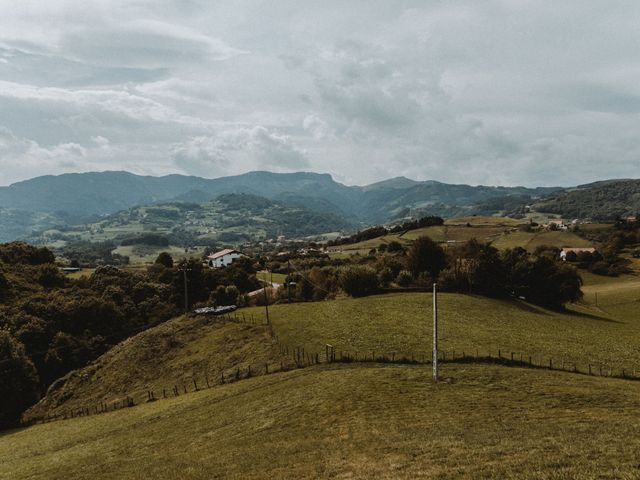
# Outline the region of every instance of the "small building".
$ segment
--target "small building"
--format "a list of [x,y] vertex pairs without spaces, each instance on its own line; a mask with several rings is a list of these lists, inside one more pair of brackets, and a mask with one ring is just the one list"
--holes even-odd
[[573,253],[577,254],[586,252],[587,253],[591,253],[591,254],[596,252],[596,248],[588,247],[584,248],[576,247],[570,248],[566,247],[561,249],[560,253],[560,257],[564,262],[566,259],[566,257],[568,253]]
[[242,256],[242,254],[236,250],[232,249],[224,249],[207,256],[208,265],[212,268],[216,268],[225,267],[232,264],[234,261]]
[[555,220],[551,220],[547,223],[546,228],[550,230],[567,230],[568,228],[563,219],[556,219]]
[[277,243],[281,243],[279,244],[285,243],[286,239],[285,235],[279,235],[277,238]]

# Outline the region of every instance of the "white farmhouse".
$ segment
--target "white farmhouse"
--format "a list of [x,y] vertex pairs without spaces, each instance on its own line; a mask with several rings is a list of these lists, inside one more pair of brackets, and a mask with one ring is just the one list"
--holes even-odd
[[236,259],[241,257],[243,255],[241,253],[235,250],[231,249],[224,249],[214,253],[207,256],[208,263],[210,267],[215,268],[225,267],[233,263]]

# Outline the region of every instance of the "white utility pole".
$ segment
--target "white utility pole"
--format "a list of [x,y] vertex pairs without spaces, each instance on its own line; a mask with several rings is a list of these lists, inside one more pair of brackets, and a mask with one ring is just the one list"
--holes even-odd
[[438,330],[437,307],[437,285],[435,282],[433,285],[433,344],[432,359],[433,375],[433,379],[436,383],[438,380]]

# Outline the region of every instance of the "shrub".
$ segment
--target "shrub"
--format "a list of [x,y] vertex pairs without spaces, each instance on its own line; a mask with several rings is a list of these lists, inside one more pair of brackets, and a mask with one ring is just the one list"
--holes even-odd
[[411,285],[413,281],[413,277],[411,273],[407,270],[401,270],[396,278],[396,282],[399,286],[404,287],[410,286]]
[[169,253],[165,252],[161,252],[158,256],[155,261],[156,264],[160,264],[166,267],[167,268],[173,268],[174,263],[173,259]]
[[356,297],[368,295],[375,292],[378,287],[378,278],[376,272],[373,268],[365,266],[351,266],[345,268],[340,272],[339,279],[340,287],[350,296]]
[[418,238],[411,247],[407,255],[407,267],[416,278],[422,273],[428,273],[433,279],[437,279],[439,272],[443,270],[446,265],[446,260],[444,250],[437,244],[427,236],[423,236]]
[[22,412],[38,400],[38,379],[34,365],[25,353],[24,346],[6,331],[0,330],[0,363],[3,367],[0,371],[0,428],[6,428],[14,426],[19,422]]
[[37,282],[46,287],[62,286],[65,282],[64,276],[57,267],[53,264],[45,264],[37,267]]
[[391,253],[398,252],[402,252],[404,249],[400,243],[396,241],[391,241],[387,246],[386,250]]

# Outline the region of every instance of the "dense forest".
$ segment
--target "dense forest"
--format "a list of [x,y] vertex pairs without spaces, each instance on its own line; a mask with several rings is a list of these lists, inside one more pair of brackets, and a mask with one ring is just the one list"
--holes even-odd
[[[122,270],[111,266],[98,267],[91,276],[73,280],[66,277],[53,262],[53,254],[47,248],[37,248],[21,242],[0,245],[0,428],[16,421],[20,412],[36,401],[47,388],[55,388],[55,380],[72,370],[84,366],[122,340],[181,313],[184,305],[184,290],[183,275],[166,254],[160,256],[157,262],[145,271]],[[238,261],[231,268],[214,270],[203,267],[201,262],[191,261],[188,266],[187,277],[190,303],[214,301],[219,286],[226,302],[230,293],[237,292],[236,296],[259,287],[251,261]]]
[[640,180],[618,180],[582,186],[577,189],[558,195],[535,204],[535,209],[540,212],[557,214],[569,218],[591,219],[598,221],[611,221],[621,217],[636,215],[640,210]]

